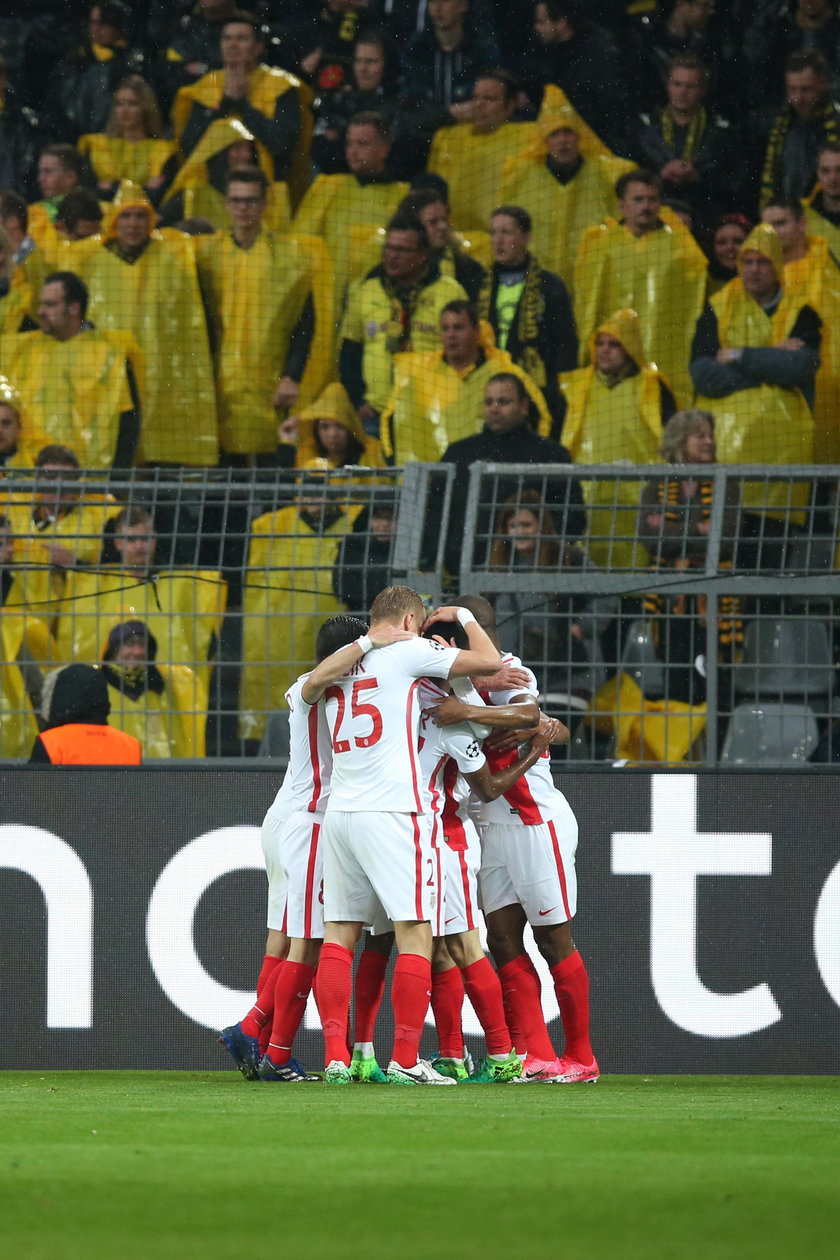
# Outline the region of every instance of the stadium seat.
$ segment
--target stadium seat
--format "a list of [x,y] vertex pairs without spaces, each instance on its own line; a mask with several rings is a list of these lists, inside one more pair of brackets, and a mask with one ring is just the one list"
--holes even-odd
[[665,693],[665,675],[663,663],[658,659],[649,621],[644,618],[633,620],[628,630],[624,644],[621,661],[621,671],[633,679],[647,698],[656,699],[663,697]]
[[721,764],[736,765],[769,765],[804,764],[817,745],[819,737],[815,715],[809,706],[802,704],[779,704],[769,703],[760,705],[739,705],[734,711],[728,727],[721,756]]
[[735,690],[739,695],[780,697],[786,695],[809,696],[830,695],[833,689],[834,671],[829,634],[824,623],[809,619],[768,619],[751,622],[746,630],[742,665],[735,667]]

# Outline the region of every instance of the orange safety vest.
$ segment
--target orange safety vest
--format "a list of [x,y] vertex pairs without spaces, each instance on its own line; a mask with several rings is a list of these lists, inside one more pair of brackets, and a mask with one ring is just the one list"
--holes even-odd
[[42,732],[40,738],[53,765],[123,765],[140,764],[142,759],[141,743],[135,738],[107,725],[69,723]]

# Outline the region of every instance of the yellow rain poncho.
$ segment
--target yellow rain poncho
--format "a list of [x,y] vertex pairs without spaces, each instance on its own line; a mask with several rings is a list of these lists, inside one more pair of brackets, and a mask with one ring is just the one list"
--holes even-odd
[[274,390],[283,371],[293,331],[311,289],[311,270],[306,252],[294,239],[262,231],[250,249],[240,248],[228,232],[197,240],[197,257],[200,282],[212,324],[220,443],[224,451],[239,454],[274,452],[277,444],[277,416],[273,403]]
[[226,584],[217,570],[162,570],[147,582],[118,569],[93,573],[78,568],[67,574],[63,600],[59,607],[56,634],[57,649],[62,660],[94,663],[101,659],[103,644],[114,627],[126,621],[141,620],[157,640],[157,664],[188,665],[196,675],[196,685],[203,687],[205,708],[210,669],[209,656],[214,636],[218,636],[226,603]]
[[368,467],[378,468],[383,466],[382,451],[378,440],[367,435],[344,387],[338,381],[327,385],[316,401],[299,413],[299,432],[296,461],[296,467],[327,471],[340,466],[322,455],[316,442],[315,425],[318,420],[328,420],[342,426],[363,448],[357,459],[348,462]]
[[525,372],[513,362],[508,353],[495,346],[491,326],[482,323],[483,357],[477,365],[460,372],[446,362],[442,350],[400,354],[395,357],[392,393],[381,417],[381,439],[386,456],[397,466],[410,461],[437,462],[451,443],[480,432],[484,423],[483,403],[485,386],[490,378],[500,372],[510,373],[521,379],[539,414],[539,434],[547,437],[551,428],[551,418],[542,392]]
[[[575,259],[583,230],[617,214],[615,182],[624,173],[634,168],[634,163],[611,153],[583,121],[559,89],[548,84],[537,125],[538,133],[524,153],[505,161],[499,203],[524,206],[533,218],[531,248],[545,268],[560,275],[573,292]],[[555,177],[546,166],[548,136],[560,128],[568,128],[577,134],[583,163],[576,175],[564,185]]]
[[277,233],[288,232],[290,216],[288,184],[273,179],[273,164],[263,146],[257,146],[253,134],[237,118],[224,118],[211,123],[194,149],[187,157],[164,196],[162,208],[179,193],[183,194],[183,218],[199,217],[207,219],[218,230],[227,230],[230,221],[224,194],[216,189],[210,181],[208,162],[232,144],[244,140],[255,144],[260,168],[268,181],[268,191],[264,222],[264,226]]
[[840,227],[834,224],[813,208],[812,203],[820,189],[818,185],[813,194],[802,204],[809,232],[816,236],[825,237],[831,254],[840,261]]
[[[590,366],[559,375],[559,385],[567,407],[562,436],[575,464],[658,464],[662,429],[661,384],[663,377],[655,367],[646,363],[638,317],[633,310],[619,310],[598,326],[589,341]],[[581,483],[586,501],[594,505],[590,516],[588,552],[596,563],[605,567],[645,567],[648,559],[646,551],[635,540],[641,482],[618,480]],[[595,366],[595,339],[600,332],[617,339],[640,371],[610,387]]]
[[0,300],[0,334],[13,334],[18,332],[24,319],[33,307],[34,295],[32,286],[23,268],[17,265],[13,271],[8,292]]
[[297,507],[287,507],[260,517],[253,523],[244,591],[243,662],[240,701],[240,733],[243,738],[259,739],[263,732],[267,713],[285,706],[285,690],[303,670],[311,667],[315,634],[323,620],[346,610],[333,593],[333,571],[342,537],[350,531],[361,506],[343,509],[339,516],[320,533],[302,518]]
[[501,202],[500,192],[506,162],[521,155],[536,133],[536,123],[513,123],[507,122],[490,134],[476,133],[471,123],[462,123],[441,128],[435,132],[426,168],[447,180],[452,221],[457,230],[469,233],[476,230],[487,231],[492,212]]
[[162,694],[148,690],[135,699],[109,684],[110,713],[108,724],[139,740],[144,760],[165,758],[204,758],[206,751],[207,693],[188,666],[157,664],[165,685]]
[[[285,71],[260,64],[249,75],[247,103],[269,119],[274,117],[277,99],[289,91],[295,92],[298,98],[300,122],[300,130],[289,167],[288,185],[292,207],[299,203],[310,180],[310,156],[312,133],[312,93],[310,88],[299,79]],[[225,95],[224,70],[213,70],[195,83],[179,90],[172,108],[171,116],[175,139],[180,143],[194,105],[214,109]],[[257,140],[256,145],[261,165],[266,161],[273,180],[274,161],[267,147]],[[236,117],[235,109],[227,115]]]
[[21,670],[17,663],[18,657],[26,638],[26,623],[24,617],[3,608],[0,612],[0,758],[28,758],[38,731],[37,725]]
[[808,235],[807,255],[784,265],[784,289],[814,309],[822,320],[822,336],[820,348],[820,367],[817,373],[814,412],[814,461],[820,463],[840,463],[840,267],[830,251],[828,241],[821,235]]
[[[814,420],[809,407],[800,389],[763,384],[718,398],[696,397],[695,406],[712,411],[715,417],[715,433],[718,461],[724,463],[809,464],[813,457]],[[711,298],[711,305],[717,317],[719,342],[722,348],[774,347],[788,337],[805,302],[802,297],[784,290],[774,314],[770,317],[746,291],[739,275]],[[805,505],[809,488],[802,482],[791,487],[783,483],[745,484],[742,491],[743,507],[765,510]],[[770,259],[780,280],[784,273],[781,245],[773,227],[760,223],[741,245],[740,255],[753,250]],[[789,519],[802,522],[801,514]]]
[[91,133],[80,136],[76,146],[89,163],[98,183],[116,183],[127,179],[138,186],[146,186],[149,180],[161,176],[167,163],[177,154],[177,146],[174,141],[156,138],[130,140],[101,133]]
[[[19,392],[11,381],[4,375],[0,375],[0,405],[8,405],[17,415],[21,426],[15,454],[7,457],[0,470],[0,478],[11,473],[18,469],[33,468],[36,455],[50,440],[44,430],[34,423]],[[0,355],[2,352],[2,343],[0,339]]]
[[696,325],[705,303],[707,260],[687,229],[676,219],[662,217],[664,226],[638,237],[613,218],[585,230],[581,239],[574,269],[575,314],[581,347],[587,347],[594,330],[615,311],[626,307],[638,312],[643,341],[650,360],[663,371],[680,405],[691,399],[693,388],[689,373],[690,352]]
[[[131,330],[143,354],[143,366],[138,375],[142,409],[140,462],[163,462],[212,467],[218,463],[218,440],[213,372],[204,312],[196,270],[193,238],[154,230],[155,213],[142,190],[123,183],[105,219],[102,235],[73,245],[75,268],[88,286],[90,297],[88,317],[99,330]],[[108,245],[115,240],[115,224],[122,210],[141,206],[147,214],[150,235],[148,245],[133,263],[126,262]]]
[[14,334],[0,338],[0,367],[20,397],[26,417],[23,436],[29,451],[49,442],[70,446],[84,468],[103,469],[112,467],[116,450],[122,413],[134,407],[127,367],[129,358],[137,375],[142,362],[139,351],[131,333],[109,332],[93,328],[62,342],[40,331]]
[[693,706],[673,700],[653,701],[647,700],[634,680],[622,673],[605,683],[593,699],[589,714],[583,719],[586,725],[593,725],[601,734],[612,734],[614,742],[609,756],[616,761],[623,760],[638,764],[683,762],[706,728],[707,710],[706,704]]

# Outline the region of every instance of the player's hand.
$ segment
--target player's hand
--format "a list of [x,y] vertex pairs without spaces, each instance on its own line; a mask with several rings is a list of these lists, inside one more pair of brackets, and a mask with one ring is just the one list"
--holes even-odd
[[468,710],[468,706],[464,705],[456,696],[449,696],[431,709],[432,717],[436,725],[443,727],[455,725],[464,720]]
[[431,613],[426,619],[421,630],[427,629],[432,623],[440,621],[449,622],[453,622],[457,621],[457,615],[460,606],[440,606]]
[[564,744],[568,742],[570,735],[568,728],[558,720],[541,713],[540,718],[540,724],[536,733],[531,736],[530,742],[532,750],[545,751],[551,744]]
[[478,689],[488,691],[513,691],[531,686],[531,680],[528,672],[521,668],[508,665],[504,665],[496,674],[488,676],[477,676],[471,680]]
[[413,639],[415,635],[387,623],[367,631],[374,649],[384,647],[396,642]]

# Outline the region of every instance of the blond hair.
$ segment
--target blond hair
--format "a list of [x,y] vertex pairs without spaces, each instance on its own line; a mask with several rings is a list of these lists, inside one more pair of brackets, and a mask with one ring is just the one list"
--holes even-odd
[[386,588],[375,597],[370,612],[370,622],[383,621],[394,622],[409,614],[414,614],[419,624],[425,620],[425,609],[422,599],[416,591],[406,585],[395,585]]

